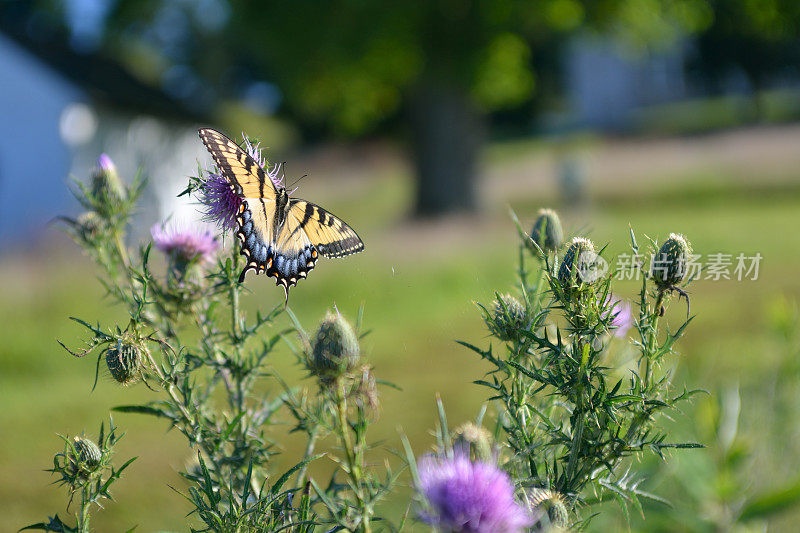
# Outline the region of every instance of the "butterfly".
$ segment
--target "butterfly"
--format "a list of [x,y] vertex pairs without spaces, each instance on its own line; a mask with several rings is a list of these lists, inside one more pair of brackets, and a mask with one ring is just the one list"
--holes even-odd
[[239,283],[243,282],[248,271],[252,271],[276,278],[276,285],[283,286],[287,302],[289,289],[313,269],[320,255],[331,258],[344,257],[364,250],[364,243],[352,228],[340,219],[317,205],[298,198],[291,198],[284,186],[276,186],[261,166],[234,142],[223,134],[213,129],[204,128],[199,130],[199,136],[214,159],[219,171],[228,182],[232,191],[243,200],[236,218],[237,226],[236,234],[241,246],[240,252],[248,260],[239,277]]

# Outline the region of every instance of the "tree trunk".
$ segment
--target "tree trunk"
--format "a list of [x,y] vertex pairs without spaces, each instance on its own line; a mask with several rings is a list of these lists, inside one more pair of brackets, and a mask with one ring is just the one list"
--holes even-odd
[[415,210],[417,215],[430,216],[455,212],[474,211],[478,206],[477,190],[478,162],[483,141],[484,117],[476,110],[462,90],[455,87],[433,83],[421,83],[410,99],[411,142],[416,172],[416,201]]

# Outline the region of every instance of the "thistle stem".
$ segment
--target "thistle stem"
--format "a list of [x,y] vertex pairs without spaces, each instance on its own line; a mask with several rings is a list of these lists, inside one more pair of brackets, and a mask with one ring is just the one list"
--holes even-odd
[[90,508],[89,495],[90,485],[83,486],[81,497],[81,508],[78,517],[77,529],[78,533],[89,533],[90,514],[89,513]]
[[235,343],[240,340],[241,332],[239,317],[239,289],[233,282],[230,287],[231,317],[231,322],[232,334]]
[[651,318],[650,328],[646,354],[645,355],[644,387],[649,388],[651,373],[651,367],[655,353],[657,341],[658,331],[657,331],[660,312],[665,294],[665,290],[659,290]]
[[575,477],[575,471],[582,446],[583,435],[585,423],[584,414],[585,410],[584,393],[584,387],[581,383],[577,388],[575,396],[575,405],[572,418],[576,420],[573,427],[568,463],[564,475],[564,480],[559,492],[566,493],[577,492],[572,485],[572,481]]
[[341,441],[342,447],[344,451],[348,473],[353,484],[353,490],[359,506],[361,510],[361,520],[360,530],[364,533],[371,533],[369,511],[368,506],[363,494],[362,468],[356,459],[356,455],[349,432],[349,423],[347,419],[347,409],[346,400],[343,388],[344,384],[340,382],[336,386],[336,411],[338,419],[337,427]]
[[122,239],[122,236],[120,232],[115,230],[114,235],[115,243],[122,263],[124,268],[128,271],[129,260],[126,247]]
[[193,426],[194,422],[184,403],[177,395],[174,390],[175,387],[173,383],[168,381],[156,362],[149,350],[145,347],[144,351],[147,356],[153,370],[159,378],[161,384],[172,400],[174,405],[179,409],[186,422]]

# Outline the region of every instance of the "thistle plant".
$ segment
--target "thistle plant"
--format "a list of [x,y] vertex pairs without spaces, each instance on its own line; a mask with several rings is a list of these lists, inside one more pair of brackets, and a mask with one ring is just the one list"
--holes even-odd
[[[88,337],[80,350],[61,345],[77,358],[96,354],[95,384],[106,373],[113,384],[147,387],[152,397],[149,402],[112,407],[114,412],[142,414],[163,421],[185,437],[192,460],[180,474],[189,483],[184,495],[193,507],[192,531],[259,532],[285,530],[308,532],[321,527],[370,532],[373,522],[390,523],[375,514],[375,505],[391,488],[398,476],[389,470],[382,478],[367,462],[367,428],[377,415],[377,388],[372,369],[362,361],[357,333],[361,327],[361,314],[355,330],[338,313],[327,316],[311,341],[284,302],[248,317],[241,307],[248,290],[237,280],[243,262],[235,246],[223,247],[230,234],[241,199],[233,192],[218,169],[199,169],[183,193],[194,195],[206,220],[216,224],[219,232],[198,226],[163,223],[152,227],[152,242],[141,245],[135,253],[129,250],[127,230],[145,181],[140,176],[129,186],[122,180],[108,157],[102,156],[88,185],[76,181],[75,196],[88,211],[75,218],[61,218],[69,235],[97,262],[110,300],[127,311],[128,318],[121,324],[72,318],[86,329]],[[271,357],[285,341],[297,349],[298,363],[306,367],[316,383],[288,384],[271,364]],[[306,453],[294,464],[276,472],[273,458],[280,450],[280,436],[288,421],[307,434]],[[322,485],[309,475],[308,464],[325,456],[336,461],[330,482]],[[279,166],[270,167],[256,144],[246,141],[245,148],[273,180],[280,183]],[[336,449],[320,449],[324,436],[336,435]],[[289,316],[292,325],[278,326],[279,318]],[[300,349],[293,345],[298,335],[302,340]]]
[[[334,307],[309,334],[285,303],[247,315],[241,303],[250,296],[238,277],[244,265],[238,249],[228,244],[242,201],[218,168],[200,169],[181,194],[194,196],[209,227],[163,223],[152,227],[150,242],[130,248],[127,231],[145,182],[140,175],[128,186],[104,155],[88,183],[76,182],[74,192],[86,212],[74,218],[62,217],[66,230],[96,263],[110,301],[127,312],[124,322],[71,318],[86,330],[85,344],[78,349],[58,341],[74,357],[96,356],[95,387],[102,374],[112,386],[145,387],[150,397],[145,403],[114,406],[111,411],[149,416],[185,436],[189,461],[180,474],[187,483],[179,490],[191,505],[190,531],[236,532],[399,531],[404,527],[378,514],[378,503],[396,487],[400,474],[369,439],[369,429],[379,415],[378,379],[362,350],[363,306],[352,323]],[[417,460],[404,440],[418,518],[433,529],[450,532],[511,532],[585,527],[595,505],[609,499],[643,510],[640,499],[661,500],[640,488],[644,478],[636,474],[634,459],[648,451],[666,459],[666,450],[701,446],[692,442],[673,442],[661,421],[697,391],[676,391],[672,385],[673,347],[692,320],[688,317],[674,332],[667,327],[666,308],[675,294],[686,297],[686,268],[691,249],[688,239],[673,233],[661,246],[651,241],[656,258],[651,265],[639,264],[642,284],[633,306],[614,292],[603,249],[584,236],[565,242],[560,219],[553,210],[542,210],[527,234],[515,219],[520,236],[516,288],[496,293],[493,303],[479,307],[493,342],[486,349],[461,342],[492,366],[486,377],[475,382],[487,391],[487,401],[497,412],[449,430],[441,401],[436,448]],[[131,461],[116,470],[109,465],[115,438],[113,429],[96,442],[84,438],[68,439],[52,470],[80,504],[74,528],[56,516],[27,529],[89,532],[89,510],[111,496],[108,489]],[[294,384],[286,380],[271,362],[282,347],[287,347],[307,378]],[[286,429],[302,436],[302,446],[287,466],[276,467]],[[269,166],[257,143],[245,142],[244,148],[274,183],[282,183],[281,166]],[[631,230],[631,251],[639,257],[639,244]],[[328,469],[325,483],[316,473]]]
[[61,436],[64,443],[64,450],[53,457],[53,468],[47,471],[58,477],[55,483],[67,487],[69,494],[68,512],[73,503],[77,508],[74,513],[75,525],[71,526],[56,514],[45,521],[25,527],[21,530],[39,530],[66,533],[89,533],[90,523],[92,509],[101,508],[103,500],[113,500],[110,490],[111,485],[120,478],[121,474],[136,458],[129,459],[120,468],[115,468],[111,462],[115,445],[123,437],[117,433],[112,419],[107,434],[102,423],[97,441],[84,436],[70,438]]
[[[377,415],[378,405],[377,381],[370,366],[362,363],[359,342],[362,319],[363,307],[359,313],[355,329],[338,312],[329,312],[312,336],[308,336],[290,310],[301,346],[291,345],[298,365],[304,368],[316,385],[317,395],[311,396],[307,390],[299,395],[284,382],[285,394],[284,401],[294,417],[295,425],[294,430],[306,433],[307,444],[304,457],[311,457],[320,441],[328,435],[334,435],[338,449],[328,454],[337,466],[324,490],[311,478],[310,484],[326,509],[326,521],[344,530],[368,532],[372,531],[376,504],[387,495],[397,481],[398,474],[388,467],[383,475],[367,463],[367,456],[374,447],[367,439],[368,428]],[[380,518],[382,530],[394,530],[393,525]],[[304,468],[298,480],[303,481],[306,473]]]
[[[562,254],[533,240],[516,222],[520,236],[517,297],[498,295],[491,307],[480,306],[489,332],[498,341],[485,349],[461,342],[492,365],[486,377],[475,382],[489,390],[489,401],[498,407],[497,434],[502,446],[501,462],[534,509],[546,505],[550,526],[581,526],[591,506],[607,499],[617,499],[627,514],[629,503],[641,510],[640,498],[659,499],[639,488],[642,480],[631,466],[631,459],[648,450],[665,459],[665,449],[700,447],[694,442],[672,442],[660,421],[698,391],[672,390],[670,361],[674,343],[682,336],[691,319],[684,320],[674,332],[664,328],[662,316],[671,292],[684,293],[688,241],[673,234],[661,248],[661,276],[639,264],[642,282],[634,321],[629,307],[611,295],[611,273],[603,271],[606,263],[591,239],[574,237]],[[636,354],[632,361],[625,358],[624,342],[610,342],[615,333],[633,325],[637,339],[630,340]],[[639,244],[631,230],[631,246],[635,257],[639,255]],[[536,269],[535,280],[530,281],[527,263],[532,261]],[[660,248],[652,242],[653,252]]]

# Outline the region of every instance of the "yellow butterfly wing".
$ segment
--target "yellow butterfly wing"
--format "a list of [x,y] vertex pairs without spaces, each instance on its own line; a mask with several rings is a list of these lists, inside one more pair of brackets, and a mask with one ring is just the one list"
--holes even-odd
[[362,251],[364,247],[363,242],[349,226],[341,220],[315,204],[299,199],[292,199],[289,203],[285,218],[280,228],[273,248],[271,261],[266,270],[267,275],[276,277],[276,284],[283,285],[286,290],[305,277],[313,269],[320,254],[330,258],[342,257]]
[[[287,221],[291,219],[296,223],[298,229],[305,233],[308,240],[322,255],[331,258],[339,258],[363,251],[364,243],[352,228],[343,221],[329,212],[316,205],[301,199],[291,200]],[[280,247],[280,234],[278,243]]]
[[199,130],[200,137],[212,156],[219,171],[228,182],[234,193],[243,198],[237,217],[238,228],[236,234],[241,243],[241,252],[248,260],[245,270],[240,274],[240,281],[244,280],[245,273],[250,270],[265,271],[275,237],[277,189],[262,167],[233,141],[223,134],[213,129],[204,128]]
[[204,128],[199,130],[199,136],[212,156],[219,170],[232,186],[237,194],[245,198],[258,198],[274,202],[279,192],[262,167],[233,141],[223,134],[213,129]]

